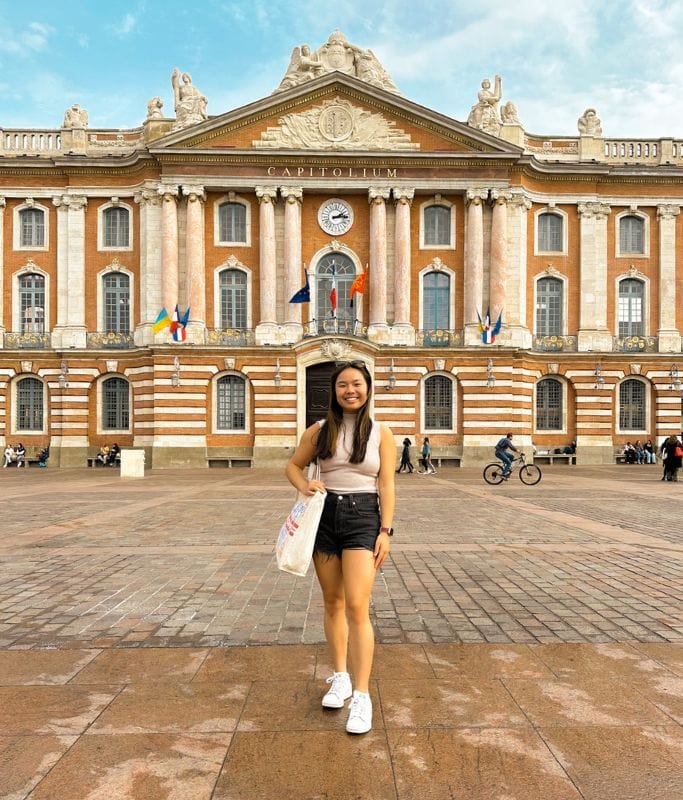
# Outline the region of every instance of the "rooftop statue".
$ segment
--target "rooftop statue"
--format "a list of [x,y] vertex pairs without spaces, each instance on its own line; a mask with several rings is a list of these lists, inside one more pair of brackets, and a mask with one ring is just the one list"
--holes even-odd
[[501,124],[498,113],[498,104],[502,95],[502,85],[500,76],[496,74],[493,92],[490,88],[491,84],[488,79],[484,79],[481,84],[481,89],[478,93],[478,102],[473,106],[466,122],[471,126],[497,136],[500,132]]
[[70,128],[83,129],[88,127],[89,118],[88,117],[88,112],[76,103],[65,111],[62,128]]
[[173,127],[177,129],[202,122],[208,118],[206,109],[208,100],[192,83],[191,76],[186,72],[182,73],[176,68],[173,72],[171,78],[174,94],[176,121]]
[[597,116],[596,110],[588,107],[578,121],[578,132],[582,135],[601,137],[602,135],[601,121]]
[[313,53],[307,43],[294,48],[287,71],[276,91],[281,91],[303,83],[324,74],[335,71],[354,76],[371,84],[398,94],[397,88],[372,51],[350,44],[339,30],[333,32],[326,43]]

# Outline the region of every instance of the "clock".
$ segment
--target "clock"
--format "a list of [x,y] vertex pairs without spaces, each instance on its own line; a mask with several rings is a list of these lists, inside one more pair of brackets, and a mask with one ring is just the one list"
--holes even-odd
[[341,199],[330,199],[321,205],[318,214],[318,222],[323,231],[331,235],[343,235],[349,231],[353,223],[353,211],[350,205]]

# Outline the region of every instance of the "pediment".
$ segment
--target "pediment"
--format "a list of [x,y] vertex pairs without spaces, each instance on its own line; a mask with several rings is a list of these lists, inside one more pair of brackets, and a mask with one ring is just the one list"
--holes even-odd
[[523,152],[520,148],[466,124],[421,106],[383,88],[370,86],[354,77],[335,72],[284,91],[279,91],[259,101],[172,133],[154,142],[150,149],[156,152],[181,149],[214,151],[218,149],[265,152],[287,151],[360,152],[449,153],[466,155],[485,154],[517,157]]

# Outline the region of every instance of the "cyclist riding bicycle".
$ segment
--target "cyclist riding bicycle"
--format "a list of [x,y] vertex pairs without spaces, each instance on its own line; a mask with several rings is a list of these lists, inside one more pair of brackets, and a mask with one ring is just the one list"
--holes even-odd
[[519,452],[516,447],[512,444],[513,433],[508,432],[505,437],[500,439],[495,446],[495,455],[499,460],[503,462],[504,468],[503,473],[503,477],[506,481],[509,476],[514,458],[509,451]]

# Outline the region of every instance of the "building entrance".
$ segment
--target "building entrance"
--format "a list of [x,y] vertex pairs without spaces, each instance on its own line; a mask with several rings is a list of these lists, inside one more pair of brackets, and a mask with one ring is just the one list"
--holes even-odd
[[331,375],[337,366],[336,362],[326,362],[309,366],[306,371],[306,427],[326,417],[329,401]]

